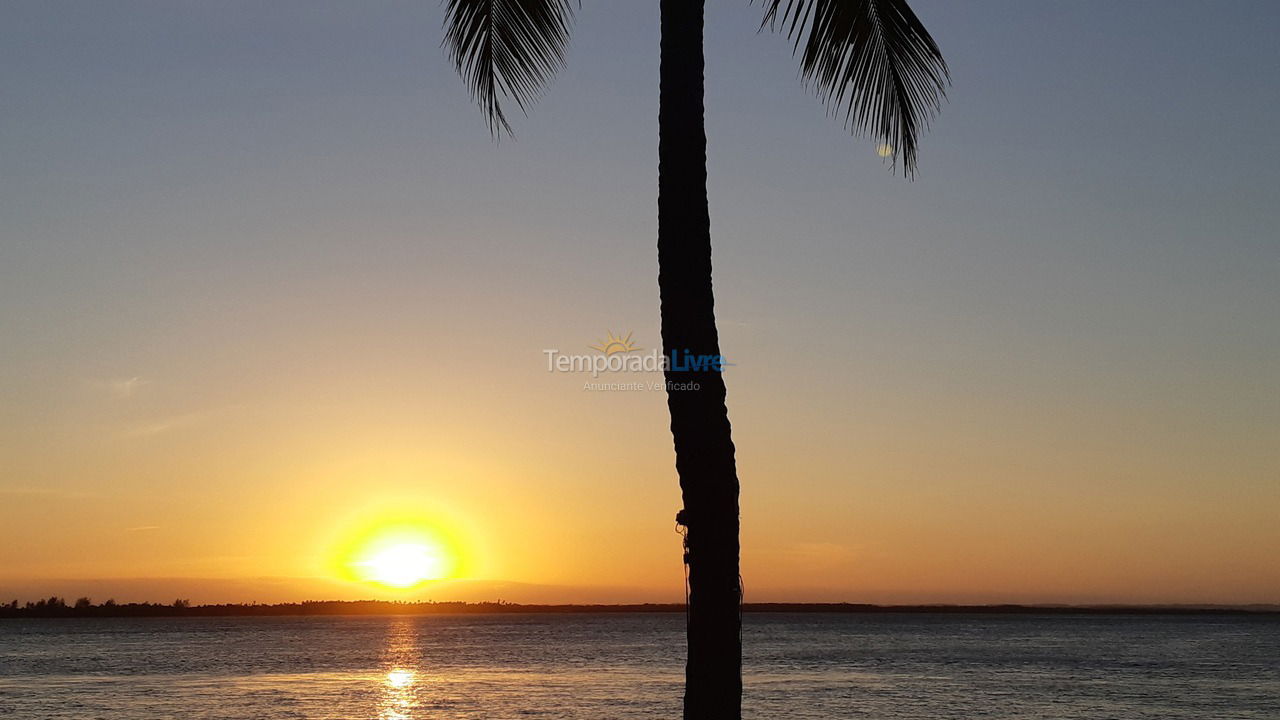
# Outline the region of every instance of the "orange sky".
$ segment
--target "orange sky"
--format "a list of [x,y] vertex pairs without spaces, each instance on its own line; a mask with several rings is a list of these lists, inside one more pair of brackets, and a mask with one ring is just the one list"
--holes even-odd
[[[198,415],[167,415],[162,408],[194,391],[176,379],[78,383],[63,390],[56,414],[9,431],[20,441],[7,455],[0,565],[9,594],[189,595],[198,600],[268,600],[368,596],[530,600],[674,600],[682,597],[679,541],[671,520],[679,504],[661,392],[583,392],[584,375],[548,373],[539,353],[501,351],[430,361],[426,336],[387,358],[372,350],[354,350],[344,359],[317,354],[306,369],[259,362],[276,388],[234,376],[200,390],[226,399]],[[742,349],[742,362],[728,372],[743,486],[743,561],[749,599],[881,601],[1270,601],[1276,597],[1274,492],[1261,469],[1198,457],[1212,446],[1140,417],[1089,418],[1066,398],[1027,405],[1012,398],[981,398],[943,404],[840,362],[818,362],[811,372],[832,377],[807,392],[786,392],[786,370],[745,331],[728,326],[725,345]],[[352,529],[409,519],[447,531],[464,559],[461,582],[400,592],[365,583],[337,581],[332,561]],[[1198,479],[1211,472],[1258,478],[1228,494]],[[1135,444],[1125,433],[1142,429],[1159,443]],[[157,582],[155,578],[201,578],[219,582]],[[112,578],[153,579],[148,582],[83,582]],[[341,372],[376,363],[380,372]]]

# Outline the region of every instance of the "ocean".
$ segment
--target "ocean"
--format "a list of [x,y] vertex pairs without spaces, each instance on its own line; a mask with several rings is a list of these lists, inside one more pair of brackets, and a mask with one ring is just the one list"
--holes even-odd
[[[502,719],[530,718],[600,720],[679,717],[683,676],[683,614],[652,614],[472,615],[0,620],[0,718],[7,720],[238,720],[277,719],[336,720]],[[894,720],[1113,719],[1280,720],[1280,619],[1273,617],[1211,616],[860,614],[748,614],[745,618],[745,717],[757,720],[855,718]]]

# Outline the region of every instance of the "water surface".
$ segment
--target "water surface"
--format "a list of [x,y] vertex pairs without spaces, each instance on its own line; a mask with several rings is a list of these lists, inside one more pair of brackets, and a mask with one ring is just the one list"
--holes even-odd
[[[682,614],[584,615],[463,615],[356,617],[0,620],[0,718],[16,720],[292,719],[321,720],[389,720],[541,718],[595,720],[679,717],[683,656]],[[746,616],[745,716],[754,720],[856,718],[888,720],[1146,718],[1169,720],[1280,719],[1280,619],[1264,617],[750,614]]]

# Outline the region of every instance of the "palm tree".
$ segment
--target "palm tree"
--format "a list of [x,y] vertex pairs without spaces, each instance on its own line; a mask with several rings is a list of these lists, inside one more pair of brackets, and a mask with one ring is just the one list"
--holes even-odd
[[[741,669],[738,480],[720,366],[710,365],[691,372],[667,367],[668,405],[684,507],[676,517],[686,530],[686,560],[689,572],[688,649],[683,717],[697,720],[741,718]],[[849,130],[876,138],[908,177],[915,171],[917,135],[939,108],[949,74],[935,42],[904,0],[765,0],[762,27],[784,31],[801,59],[803,78],[832,112],[843,115]],[[658,249],[663,353],[720,356],[713,304],[704,114],[703,0],[661,0],[658,214]],[[511,100],[523,112],[563,62],[576,7],[572,0],[448,0],[445,43],[457,68],[485,114],[494,136],[512,131],[501,102]],[[694,389],[672,389],[672,382]]]

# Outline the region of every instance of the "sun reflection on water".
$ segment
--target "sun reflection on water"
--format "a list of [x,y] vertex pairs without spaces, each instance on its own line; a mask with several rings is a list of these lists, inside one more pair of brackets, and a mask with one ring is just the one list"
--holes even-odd
[[413,710],[417,705],[416,695],[417,691],[418,672],[414,667],[417,663],[416,633],[413,622],[407,618],[396,618],[388,629],[387,644],[384,653],[384,666],[387,670],[380,680],[379,720],[413,720]]
[[395,689],[402,689],[413,684],[416,673],[411,670],[396,668],[387,673],[386,684]]

